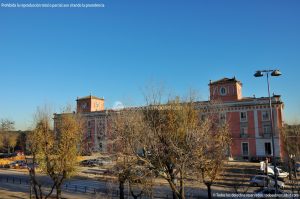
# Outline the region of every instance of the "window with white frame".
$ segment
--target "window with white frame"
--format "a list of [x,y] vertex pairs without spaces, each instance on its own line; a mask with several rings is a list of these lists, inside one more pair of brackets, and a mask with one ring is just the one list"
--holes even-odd
[[266,134],[271,134],[271,125],[270,124],[266,124],[264,125],[263,126],[263,133]]
[[270,112],[266,110],[264,111],[262,111],[262,121],[269,121],[270,119]]
[[242,155],[244,156],[248,156],[249,154],[249,144],[246,142],[241,143],[242,145]]
[[247,112],[246,111],[242,111],[241,113],[240,111],[240,121],[242,122],[246,122],[247,120]]

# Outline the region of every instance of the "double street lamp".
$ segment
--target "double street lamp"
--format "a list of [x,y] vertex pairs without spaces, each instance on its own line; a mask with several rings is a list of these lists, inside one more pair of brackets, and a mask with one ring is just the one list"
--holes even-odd
[[270,94],[269,73],[272,76],[280,76],[281,74],[282,73],[278,70],[258,70],[260,71],[255,71],[257,72],[253,75],[256,77],[260,77],[264,76],[265,73],[267,77],[267,80],[268,93],[269,103],[270,112],[271,130],[271,135],[272,147],[272,151],[273,159],[272,157],[273,162],[275,179],[275,186],[276,194],[278,193],[278,189],[277,174],[276,162],[275,149],[274,135],[275,133],[274,131],[275,129],[273,125],[273,117],[272,104],[272,100]]

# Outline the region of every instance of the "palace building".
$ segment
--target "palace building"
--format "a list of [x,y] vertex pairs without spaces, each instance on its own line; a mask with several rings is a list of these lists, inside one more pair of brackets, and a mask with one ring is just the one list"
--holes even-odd
[[[210,100],[215,100],[221,102],[223,111],[219,113],[219,118],[228,122],[229,128],[231,133],[232,141],[228,154],[231,157],[235,159],[262,159],[266,157],[271,157],[273,153],[272,149],[271,130],[273,129],[274,133],[275,153],[275,157],[283,158],[283,147],[280,130],[283,126],[283,109],[284,105],[279,95],[274,95],[271,97],[273,116],[273,128],[271,128],[271,122],[269,100],[268,96],[259,98],[253,97],[242,97],[242,83],[235,78],[224,78],[217,81],[210,81],[209,85],[210,93]],[[92,95],[77,99],[77,112],[84,118],[85,124],[85,149],[91,152],[102,152],[111,153],[113,150],[113,145],[109,142],[111,137],[109,116],[113,111],[104,108],[104,98],[99,98]],[[60,115],[54,114],[54,123]],[[198,101],[199,104],[207,103]]]
[[223,78],[223,79],[209,83],[210,91],[210,100],[220,100],[224,106],[224,110],[220,114],[220,118],[224,118],[228,123],[232,139],[232,143],[230,149],[230,155],[234,158],[241,158],[246,159],[270,157],[273,153],[272,149],[271,130],[273,129],[274,133],[275,153],[275,157],[283,157],[283,145],[281,139],[281,135],[280,131],[283,126],[283,103],[280,98],[280,95],[273,95],[271,98],[273,117],[273,128],[271,127],[271,123],[269,99],[268,97],[263,97],[259,98],[253,97],[242,97],[242,83],[234,78]]

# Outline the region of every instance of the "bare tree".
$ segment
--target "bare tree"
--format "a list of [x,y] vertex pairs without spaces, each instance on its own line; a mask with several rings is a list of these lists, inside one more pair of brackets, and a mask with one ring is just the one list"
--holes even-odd
[[15,122],[11,120],[7,119],[1,119],[1,123],[0,121],[1,125],[0,130],[2,132],[6,132],[14,130],[14,128]]
[[[223,164],[230,141],[226,122],[216,126],[215,116],[219,114],[208,109],[211,107],[217,107],[213,104],[207,103],[203,105],[196,101],[196,97],[192,93],[186,100],[179,97],[171,98],[165,102],[162,101],[163,97],[161,91],[154,93],[150,93],[146,98],[146,106],[138,108],[130,108],[120,111],[118,115],[122,120],[115,119],[114,126],[117,127],[120,137],[118,146],[121,147],[125,142],[130,156],[135,155],[137,159],[151,171],[168,182],[173,194],[173,198],[185,199],[185,183],[188,172],[195,172],[201,174],[202,178],[208,187],[210,196],[210,188],[223,167]],[[206,119],[202,119],[202,113],[206,115]]]
[[[149,192],[149,188],[151,188],[151,184],[152,172],[145,167],[145,165],[141,165],[137,156],[141,148],[139,144],[140,137],[143,130],[143,118],[140,110],[136,109],[123,110],[112,113],[110,118],[112,123],[112,129],[114,132],[114,138],[115,152],[117,152],[118,159],[116,164],[114,168],[113,167],[114,172],[118,177],[119,185],[120,199],[124,199],[124,185],[127,181],[130,187],[130,191],[131,195],[135,198]],[[134,187],[138,187],[140,193],[135,193],[133,189]]]
[[165,104],[161,103],[155,96],[154,99],[148,99],[150,103],[143,109],[143,113],[145,122],[144,135],[141,140],[144,151],[143,158],[146,163],[148,163],[151,169],[155,170],[157,175],[167,180],[173,193],[173,198],[178,198],[182,199],[186,197],[184,192],[186,173],[187,169],[191,168],[191,162],[193,158],[192,154],[193,152],[193,140],[199,131],[198,124],[199,114],[192,97],[185,101],[181,101],[178,97],[171,99]]
[[131,195],[134,199],[136,199],[139,197],[141,198],[145,195],[152,196],[153,176],[153,172],[143,165],[136,164],[130,169],[130,173],[128,181],[129,183],[129,187]]
[[208,194],[208,198],[211,198],[211,187],[223,171],[226,158],[228,157],[228,152],[230,141],[230,137],[227,123],[218,116],[222,113],[222,104],[215,102],[210,102],[212,103],[203,104],[199,107],[202,111],[203,116],[200,123],[201,123],[198,138],[194,144],[199,145],[193,150],[194,154],[193,153],[194,160],[195,172],[199,174],[203,182],[207,186]]
[[192,171],[200,174],[208,189],[208,194],[211,198],[211,186],[223,169],[224,161],[226,159],[230,141],[228,127],[225,121],[219,121],[219,115],[223,106],[219,103],[200,103],[195,101],[196,98],[191,94],[187,99],[181,100],[177,97],[173,100],[169,100],[168,104],[156,104],[148,106],[144,112],[147,123],[148,129],[145,133],[147,138],[144,145],[146,149],[151,154],[147,159],[151,164],[159,173],[163,177],[168,181],[173,193],[173,198],[185,198],[184,188],[186,175],[187,171]]
[[3,147],[3,144],[4,136],[1,132],[0,137],[0,149],[4,148]]
[[14,148],[16,147],[18,136],[18,134],[14,132],[7,132],[3,133],[1,137],[2,143],[2,145],[1,143],[3,150],[4,148],[6,152],[7,150],[7,154],[8,153],[14,152]]
[[299,194],[300,194],[300,183],[298,179],[296,168],[296,164],[295,166],[296,161],[300,161],[299,156],[300,158],[300,125],[294,124],[296,125],[291,125],[285,124],[283,128],[281,130],[281,134],[283,139],[283,144],[286,155],[285,162],[289,170],[289,178],[293,194],[295,192]]
[[291,125],[285,124],[283,128],[282,127],[281,132],[283,139],[285,152],[290,156],[292,154],[296,156],[296,157],[300,157],[300,125]]
[[3,149],[4,148],[9,154],[11,152],[11,148],[13,151],[15,146],[16,146],[17,138],[18,136],[14,133],[11,132],[14,130],[14,122],[8,119],[1,119],[0,126],[1,139],[0,140],[1,142],[0,147],[1,145]]

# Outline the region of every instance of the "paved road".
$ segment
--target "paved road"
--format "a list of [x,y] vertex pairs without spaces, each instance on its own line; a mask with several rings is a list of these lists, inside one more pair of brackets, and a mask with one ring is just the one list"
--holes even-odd
[[[117,194],[118,188],[117,184],[97,180],[89,179],[85,179],[73,178],[66,181],[63,186],[64,190],[80,193],[87,193],[92,194],[96,192],[110,195],[113,193]],[[16,185],[21,183],[22,186],[26,185],[26,182],[29,182],[29,177],[27,172],[22,172],[10,169],[0,169],[0,183],[12,183],[13,178]],[[164,185],[154,187],[155,198],[171,198],[172,193],[168,185]],[[185,190],[189,198],[207,198],[207,194],[206,190],[197,189],[195,188],[191,188],[187,187]],[[48,186],[52,184],[51,179],[47,176],[42,175],[38,177],[44,186]]]

